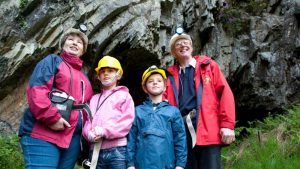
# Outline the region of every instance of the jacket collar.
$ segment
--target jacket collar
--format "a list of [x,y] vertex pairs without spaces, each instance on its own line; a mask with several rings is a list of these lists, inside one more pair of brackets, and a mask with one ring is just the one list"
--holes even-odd
[[[212,59],[210,57],[202,55],[200,55],[202,56],[198,55],[193,57],[196,62],[195,67],[195,68],[199,65],[205,64],[209,64],[210,63]],[[173,76],[177,74],[178,74],[178,73],[180,70],[180,66],[179,64],[175,64],[175,65],[169,67],[168,70]]]
[[[196,61],[194,57],[193,57],[187,67],[191,66],[194,68],[196,67]],[[185,69],[186,67],[183,67],[179,65],[179,74],[181,74],[181,70],[183,70],[184,73],[185,71]]]
[[73,55],[66,53],[68,52],[62,51],[60,54],[60,55],[63,59],[64,60],[74,68],[78,70],[80,70],[81,69],[83,65],[83,61],[80,58],[80,57]]
[[[152,108],[153,104],[149,97],[147,97],[147,98],[144,102],[143,104],[149,106],[151,106]],[[162,103],[161,101],[157,107],[160,107],[168,105],[168,102],[164,101],[162,101]]]

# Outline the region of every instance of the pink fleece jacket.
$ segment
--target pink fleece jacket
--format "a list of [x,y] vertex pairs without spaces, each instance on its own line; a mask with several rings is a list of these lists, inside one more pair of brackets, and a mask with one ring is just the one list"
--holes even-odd
[[[91,131],[97,129],[97,133],[101,136],[103,140],[102,144],[101,149],[106,149],[119,146],[123,146],[127,145],[127,139],[126,137],[132,125],[134,118],[134,103],[132,98],[127,87],[123,86],[118,86],[111,90],[103,90],[101,93],[94,95],[90,101],[90,106],[92,113],[93,118],[92,121],[87,121],[83,129],[83,136],[90,141],[93,141],[89,137]],[[110,93],[115,92],[112,94]]]

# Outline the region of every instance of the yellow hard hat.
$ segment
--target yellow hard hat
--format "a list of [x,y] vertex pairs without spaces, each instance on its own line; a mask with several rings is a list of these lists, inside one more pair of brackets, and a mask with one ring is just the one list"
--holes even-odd
[[147,79],[151,74],[155,73],[159,73],[163,78],[165,80],[167,79],[165,71],[162,69],[157,68],[157,66],[153,65],[151,66],[146,70],[144,72],[142,76],[142,85],[143,87]]
[[120,71],[120,76],[122,76],[123,72],[120,62],[115,58],[110,56],[105,56],[98,62],[98,66],[99,67],[95,68],[95,70],[97,73],[98,74],[100,69],[105,67],[114,68]]

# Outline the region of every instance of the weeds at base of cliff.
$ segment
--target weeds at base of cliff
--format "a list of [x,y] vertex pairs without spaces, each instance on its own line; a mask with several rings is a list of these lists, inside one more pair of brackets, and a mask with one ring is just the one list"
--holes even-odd
[[[299,134],[300,126],[300,104],[287,111],[287,114],[283,115],[279,115],[274,117],[268,117],[262,122],[256,122],[251,124],[251,128],[248,129],[249,132],[247,136],[242,137],[238,137],[237,142],[230,146],[223,149],[222,158],[223,168],[233,169],[237,169],[241,168],[246,169],[250,169],[254,168],[259,169],[269,168],[278,169],[283,169],[281,168],[289,169],[300,168],[300,164],[299,160],[300,154],[300,132]],[[238,129],[237,131],[242,131]]]
[[21,154],[21,148],[19,143],[19,139],[17,135],[6,136],[0,135],[0,168],[11,169],[18,169],[25,168],[22,152]]

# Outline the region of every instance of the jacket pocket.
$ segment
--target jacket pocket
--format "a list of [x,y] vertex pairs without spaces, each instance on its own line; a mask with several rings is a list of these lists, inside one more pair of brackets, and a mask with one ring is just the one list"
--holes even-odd
[[167,162],[169,158],[169,154],[168,147],[170,146],[168,143],[168,138],[163,130],[161,130],[150,128],[152,129],[142,131],[141,133],[142,139],[140,147],[139,152],[137,155],[137,161],[139,161],[139,165],[137,165],[141,168],[147,168],[154,165],[157,167],[155,168],[160,168],[162,169],[167,167],[165,166],[169,166],[169,162]]

